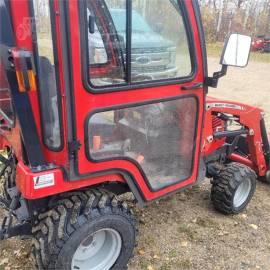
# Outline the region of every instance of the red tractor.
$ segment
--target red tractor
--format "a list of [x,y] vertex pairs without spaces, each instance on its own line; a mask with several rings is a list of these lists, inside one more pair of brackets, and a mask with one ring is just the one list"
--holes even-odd
[[41,0],[0,0],[0,142],[1,156],[0,204],[7,211],[0,228],[0,240],[20,235],[27,235],[33,237],[33,254],[37,269],[61,269],[94,270],[125,269],[135,247],[137,232],[136,221],[127,203],[120,200],[117,196],[131,191],[139,207],[199,183],[207,177],[212,179],[211,198],[216,209],[226,214],[235,214],[244,210],[254,194],[257,178],[270,182],[270,149],[262,110],[246,105],[207,97],[208,87],[217,87],[219,78],[226,75],[228,66],[247,66],[252,38],[234,33],[228,39],[221,60],[222,70],[209,77],[207,71],[207,60],[204,36],[198,1],[158,0],[139,1],[123,0]]

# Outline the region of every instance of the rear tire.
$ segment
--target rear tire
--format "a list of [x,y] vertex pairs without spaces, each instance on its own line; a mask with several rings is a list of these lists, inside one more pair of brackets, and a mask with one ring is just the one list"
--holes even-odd
[[34,241],[33,239],[33,256],[38,269],[84,270],[99,269],[105,270],[114,269],[127,269],[128,260],[132,256],[135,244],[137,231],[135,219],[125,202],[121,202],[112,194],[102,190],[91,190],[84,192],[75,192],[65,195],[65,198],[60,199],[52,209],[46,213],[39,216],[40,220],[38,225],[33,228]]
[[228,163],[224,168],[218,175],[214,177],[213,182],[211,193],[211,198],[215,208],[220,212],[227,214],[237,214],[243,211],[246,207],[252,198],[256,188],[256,175],[254,171],[248,167],[242,164],[236,163]]

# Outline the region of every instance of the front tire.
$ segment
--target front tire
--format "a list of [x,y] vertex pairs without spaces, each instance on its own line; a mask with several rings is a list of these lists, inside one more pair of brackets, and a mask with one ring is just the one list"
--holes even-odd
[[246,207],[252,198],[254,194],[256,187],[256,174],[253,170],[246,166],[242,164],[238,163],[228,163],[224,168],[218,175],[214,177],[213,182],[211,193],[211,198],[215,208],[220,212],[227,214],[237,214],[243,211]]
[[37,268],[42,269],[81,270],[104,270],[115,269],[119,270],[126,269],[129,258],[132,256],[136,239],[136,221],[125,202],[121,202],[112,194],[102,190],[91,190],[84,192],[75,192],[65,195],[66,198],[60,199],[52,209],[44,214],[40,215],[40,220],[38,225],[33,228],[34,239],[33,246],[33,253]]

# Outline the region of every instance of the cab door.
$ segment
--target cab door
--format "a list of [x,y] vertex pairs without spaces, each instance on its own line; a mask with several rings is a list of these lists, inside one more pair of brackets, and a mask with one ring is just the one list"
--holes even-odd
[[73,109],[74,138],[82,145],[77,154],[76,170],[79,176],[90,175],[94,173],[105,174],[116,172],[124,176],[129,176],[147,201],[154,199],[185,186],[192,184],[197,181],[200,156],[200,148],[205,95],[203,87],[204,76],[203,55],[197,17],[198,7],[196,1],[184,1],[168,0],[164,1],[148,0],[137,1],[125,0],[74,0],[66,1],[67,17],[69,21],[70,49],[72,67]]

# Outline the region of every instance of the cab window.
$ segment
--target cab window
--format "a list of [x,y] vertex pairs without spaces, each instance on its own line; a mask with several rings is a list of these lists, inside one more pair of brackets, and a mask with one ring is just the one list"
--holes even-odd
[[33,3],[33,7],[35,19],[36,45],[38,52],[37,62],[38,70],[39,84],[40,100],[43,128],[44,143],[51,149],[59,149],[61,145],[60,119],[59,114],[59,104],[57,92],[57,81],[54,50],[53,45],[50,10],[49,0],[35,0]]
[[156,191],[168,186],[176,184],[189,178],[193,171],[193,162],[196,139],[197,110],[198,106],[196,98],[192,97],[186,97],[184,98],[138,106],[101,112],[99,112],[91,116],[88,123],[88,154],[91,159],[97,161],[104,161],[114,159],[128,159],[137,164],[143,172],[151,189]]
[[2,60],[0,58],[0,119],[3,118],[8,125],[12,126],[14,122],[14,114],[12,102],[10,88],[7,79]]
[[[170,0],[162,1],[153,0],[131,1],[130,10],[127,10],[127,1],[121,0],[116,1],[110,0],[88,0],[87,5],[88,13],[94,16],[88,16],[88,25],[92,23],[89,20],[94,18],[96,27],[94,33],[88,33],[89,68],[90,82],[93,86],[108,86],[122,84],[142,82],[150,82],[164,80],[176,79],[189,77],[192,72],[192,64],[189,43],[182,10],[177,1]],[[127,30],[128,21],[130,21],[130,29]],[[97,10],[103,10],[99,14]]]
[[13,30],[10,23],[9,16],[8,12],[6,8],[6,4],[4,0],[0,0],[0,26],[5,25],[5,31],[0,30],[0,114],[1,126],[6,126],[4,125],[13,126],[15,119],[15,114],[14,114],[12,101],[11,94],[11,90],[8,81],[5,69],[3,57],[4,57],[3,52],[5,55],[6,47],[14,47],[14,39]]

